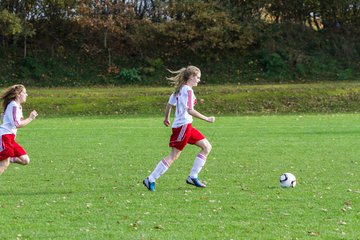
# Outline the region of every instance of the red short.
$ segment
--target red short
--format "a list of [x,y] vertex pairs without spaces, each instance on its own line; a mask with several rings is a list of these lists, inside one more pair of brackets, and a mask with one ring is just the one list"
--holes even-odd
[[27,154],[25,150],[15,141],[15,135],[13,134],[5,134],[1,136],[1,141],[0,139],[1,145],[0,150],[0,161],[3,160],[7,159],[9,157],[19,157]]
[[192,124],[187,124],[177,128],[172,128],[172,134],[170,138],[170,142],[168,146],[176,148],[179,150],[183,150],[187,143],[192,144],[194,144],[199,141],[206,138],[198,131],[198,130],[192,127]]

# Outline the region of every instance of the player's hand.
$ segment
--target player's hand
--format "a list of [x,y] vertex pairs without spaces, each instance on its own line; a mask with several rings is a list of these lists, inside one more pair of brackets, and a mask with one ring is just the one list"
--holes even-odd
[[38,114],[34,109],[30,114],[30,116],[29,116],[32,120],[36,118],[38,115]]
[[170,121],[166,119],[163,121],[163,122],[166,127],[170,126]]
[[215,117],[213,116],[207,118],[207,122],[212,123],[216,122],[215,121]]

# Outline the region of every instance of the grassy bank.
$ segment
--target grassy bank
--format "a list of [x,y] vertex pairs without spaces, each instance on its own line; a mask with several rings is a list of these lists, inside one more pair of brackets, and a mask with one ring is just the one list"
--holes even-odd
[[[207,85],[199,86],[194,89],[198,100],[197,110],[210,114],[223,114],[230,115],[279,113],[283,114],[296,113],[316,113],[353,112],[360,112],[360,82],[329,82],[327,83],[295,84],[269,85]],[[37,109],[42,116],[85,115],[161,115],[170,93],[173,89],[169,87],[133,87],[65,88],[28,88],[29,97],[24,110]]]

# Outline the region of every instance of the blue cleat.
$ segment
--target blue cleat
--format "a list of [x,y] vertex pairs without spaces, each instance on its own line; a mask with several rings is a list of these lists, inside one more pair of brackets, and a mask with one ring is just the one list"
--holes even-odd
[[191,184],[189,185],[193,185],[197,187],[204,188],[207,186],[201,182],[200,181],[198,178],[191,178],[190,176],[186,179],[186,183]]
[[144,187],[145,186],[149,189],[147,190],[154,191],[155,191],[155,182],[151,182],[150,183],[149,178],[147,178],[143,180]]

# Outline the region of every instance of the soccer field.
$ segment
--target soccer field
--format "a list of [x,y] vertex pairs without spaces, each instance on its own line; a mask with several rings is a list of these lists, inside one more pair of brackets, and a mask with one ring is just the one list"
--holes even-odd
[[[180,157],[158,181],[156,191],[150,193],[141,183],[163,157],[169,153],[168,140],[171,130],[162,125],[162,118],[138,117],[123,118],[117,117],[86,117],[38,119],[25,128],[19,130],[17,140],[27,151],[32,159],[29,166],[12,165],[0,178],[0,200],[1,224],[0,239],[200,239],[360,239],[360,114],[339,114],[335,115],[315,115],[219,117],[213,125],[195,119],[193,125],[202,131],[212,144],[213,149],[199,177],[207,182],[206,189],[197,189],[185,183],[198,148],[188,145]],[[290,189],[279,188],[279,176],[285,172],[292,172],[297,178],[297,187]]]

